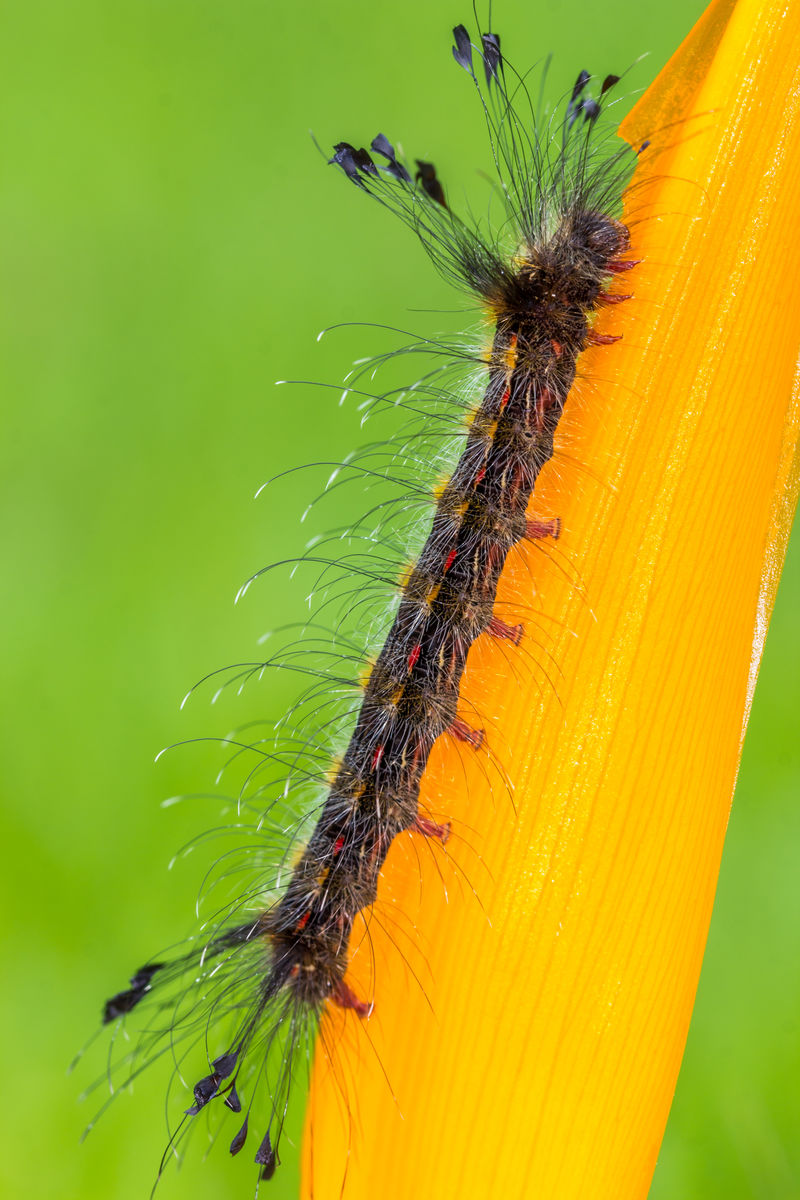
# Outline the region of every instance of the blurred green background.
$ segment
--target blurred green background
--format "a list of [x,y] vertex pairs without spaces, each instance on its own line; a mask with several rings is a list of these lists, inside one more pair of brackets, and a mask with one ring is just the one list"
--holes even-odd
[[[429,333],[463,326],[464,315],[410,311],[464,306],[436,277],[410,235],[323,165],[307,134],[310,126],[325,148],[343,136],[363,144],[379,129],[436,162],[444,179],[468,180],[485,155],[469,85],[450,58],[450,28],[471,14],[450,0],[382,7],[364,2],[271,4],[264,0],[13,0],[0,10],[2,70],[0,195],[3,563],[0,632],[4,670],[2,741],[4,1119],[0,1177],[3,1196],[127,1200],[148,1195],[163,1142],[163,1077],[156,1072],[116,1105],[83,1147],[77,1139],[94,1108],[76,1095],[104,1066],[100,1043],[76,1075],[66,1078],[68,1060],[95,1028],[101,1002],[147,957],[188,930],[204,852],[167,874],[167,861],[183,840],[214,822],[215,804],[160,809],[163,797],[208,785],[211,753],[200,746],[152,760],[165,742],[224,732],[233,721],[280,714],[298,688],[287,678],[211,710],[206,692],[178,712],[186,688],[209,669],[252,657],[263,630],[303,616],[304,581],[271,575],[234,608],[233,591],[254,569],[303,547],[300,513],[321,480],[300,474],[253,503],[255,487],[282,466],[341,456],[365,438],[352,407],[337,408],[335,391],[272,388],[277,377],[339,381],[355,356],[387,348],[379,334],[347,331],[316,344],[317,330],[336,321],[373,320]],[[766,648],[730,829],[698,1004],[651,1200],[800,1197],[798,1077],[800,766],[797,714],[800,710],[800,545],[790,557]],[[647,85],[703,9],[699,0],[653,6],[502,0],[495,22],[514,61],[525,66],[553,50],[557,91],[584,65],[603,74],[651,53],[629,76],[631,90]],[[202,1198],[251,1194],[253,1164],[196,1150],[162,1185],[163,1196]],[[296,1153],[286,1146],[286,1164],[268,1192],[276,1200],[297,1193]],[[330,526],[360,511],[352,490],[342,511],[326,510]]]

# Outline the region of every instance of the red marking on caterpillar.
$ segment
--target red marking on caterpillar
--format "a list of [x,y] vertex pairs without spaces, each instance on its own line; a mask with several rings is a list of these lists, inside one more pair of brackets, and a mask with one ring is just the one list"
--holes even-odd
[[526,537],[531,540],[539,540],[547,537],[551,537],[556,540],[560,537],[561,523],[559,517],[546,522],[529,519],[526,523]]
[[[627,146],[601,157],[592,140],[605,95],[619,79],[609,75],[593,99],[588,72],[580,72],[559,124],[532,104],[524,83],[502,57],[498,35],[486,31],[474,46],[464,26],[456,27],[452,55],[476,88],[486,120],[505,213],[496,234],[453,212],[433,163],[417,160],[415,175],[382,133],[365,149],[339,141],[331,160],[357,188],[407,223],[440,272],[479,299],[494,324],[491,345],[481,359],[486,377],[459,458],[438,497],[424,544],[401,586],[391,625],[366,679],[344,751],[329,776],[313,760],[303,782],[327,782],[314,825],[290,869],[284,840],[265,879],[257,855],[249,861],[254,886],[227,906],[186,952],[144,966],[104,1005],[103,1022],[114,1025],[142,1005],[151,1010],[139,1043],[118,1069],[124,1083],[167,1050],[176,1056],[203,1043],[219,1054],[193,1088],[194,1100],[169,1141],[176,1147],[202,1109],[248,1113],[229,1145],[232,1156],[244,1147],[250,1119],[259,1121],[258,1178],[270,1179],[276,1170],[294,1064],[301,1051],[309,1057],[320,1019],[333,1006],[366,1022],[372,1001],[356,994],[347,979],[354,922],[374,906],[381,867],[395,838],[409,832],[444,845],[451,825],[419,813],[420,784],[433,746],[446,732],[472,752],[481,751],[487,734],[456,713],[469,651],[483,632],[507,644],[507,658],[523,643],[523,626],[496,613],[498,581],[516,545],[560,536],[560,520],[528,515],[539,473],[553,455],[556,431],[584,348],[618,340],[591,328],[597,310],[630,297],[608,292],[613,276],[631,269],[629,230],[619,221],[621,197],[636,157]],[[450,400],[445,371],[452,362],[476,362],[461,349],[427,339],[421,347],[444,361],[410,389],[377,394],[355,387],[382,359],[357,369],[347,388],[368,407],[401,403],[428,419]],[[282,753],[229,738],[235,759],[250,752],[255,764],[236,798],[238,812],[254,807],[253,835],[261,839],[267,824],[260,773],[269,765],[284,773],[281,794],[288,792],[299,753],[290,740]],[[316,554],[304,557],[325,575],[336,563],[380,584],[385,578],[379,566]],[[234,669],[229,681],[243,684],[269,667],[293,667],[288,655]],[[329,488],[341,471],[359,475],[365,484],[395,482],[394,476],[348,462],[336,465]],[[341,682],[317,665],[307,703],[317,705],[323,689]],[[421,496],[428,492],[400,479]]]
[[514,645],[518,645],[521,640],[523,632],[523,627],[520,623],[512,627],[495,615],[493,615],[488,627],[488,632],[493,636],[500,639],[511,641]]
[[368,1017],[373,1009],[371,1004],[361,1001],[343,979],[339,979],[330,994],[330,999],[341,1008],[355,1011],[359,1017],[364,1018]]
[[607,271],[615,274],[628,271],[640,264],[641,260],[613,260],[607,264]]
[[622,339],[622,334],[613,335],[607,334],[601,334],[591,331],[587,339],[588,344],[596,346],[605,345],[610,345]]
[[464,742],[478,750],[483,744],[485,735],[484,730],[476,730],[472,728],[461,718],[455,718],[449,727],[449,732],[460,741]]
[[440,824],[418,815],[412,827],[414,831],[419,833],[428,838],[432,838],[440,841],[444,844],[449,839],[451,831],[450,823]]

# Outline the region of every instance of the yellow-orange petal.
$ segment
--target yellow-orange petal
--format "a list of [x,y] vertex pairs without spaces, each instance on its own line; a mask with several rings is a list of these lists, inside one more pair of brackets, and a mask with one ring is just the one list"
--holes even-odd
[[627,205],[640,266],[631,278],[637,299],[615,311],[606,328],[626,334],[621,345],[589,352],[581,363],[587,378],[560,426],[558,457],[543,479],[536,512],[561,515],[564,535],[553,553],[538,547],[508,563],[500,601],[524,614],[532,662],[483,638],[471,651],[462,697],[488,715],[496,758],[470,754],[441,738],[426,774],[423,800],[454,825],[446,856],[414,835],[398,840],[387,859],[378,900],[354,955],[353,979],[375,980],[375,1012],[363,1026],[351,1013],[327,1017],[313,1076],[304,1157],[304,1195],[324,1200],[344,1194],[349,1200],[457,1197],[622,1200],[646,1197],[676,1080],[698,979],[747,712],[797,493],[798,396],[796,366],[800,338],[794,198],[800,186],[800,7],[767,0],[717,0],[624,126],[633,142],[650,135],[660,148]]

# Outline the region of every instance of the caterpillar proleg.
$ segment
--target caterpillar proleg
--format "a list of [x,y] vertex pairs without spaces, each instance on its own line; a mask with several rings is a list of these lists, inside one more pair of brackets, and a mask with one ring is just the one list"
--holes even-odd
[[[450,831],[445,814],[425,812],[419,805],[420,782],[436,740],[449,736],[468,753],[492,752],[493,730],[458,703],[469,652],[478,639],[494,639],[506,664],[525,651],[526,623],[508,620],[495,601],[500,576],[520,543],[558,540],[559,514],[538,512],[534,503],[538,475],[554,454],[558,427],[585,348],[619,340],[595,324],[602,309],[627,302],[631,294],[615,284],[637,266],[630,230],[620,220],[622,195],[636,162],[636,151],[613,141],[602,113],[620,78],[612,73],[596,80],[582,69],[557,113],[548,112],[506,60],[497,33],[480,31],[475,41],[461,24],[455,28],[452,55],[483,111],[496,175],[494,203],[501,213],[494,226],[459,213],[448,183],[426,159],[407,160],[384,132],[375,133],[368,150],[346,141],[336,143],[328,159],[360,193],[397,215],[419,239],[437,270],[480,304],[492,332],[482,353],[441,342],[424,347],[441,360],[404,393],[369,391],[377,360],[357,368],[346,390],[366,403],[408,405],[432,425],[451,385],[446,371],[462,364],[480,382],[453,471],[429,499],[433,511],[421,549],[402,581],[382,645],[366,669],[347,740],[316,808],[298,818],[307,835],[293,860],[286,819],[277,820],[259,773],[265,768],[286,772],[278,796],[295,784],[298,756],[290,737],[278,753],[243,737],[230,740],[233,757],[253,760],[239,804],[252,826],[254,854],[245,891],[215,914],[183,951],[149,960],[104,1004],[103,1021],[114,1029],[133,1013],[147,1017],[140,1039],[113,1072],[122,1086],[159,1055],[205,1046],[208,1064],[192,1086],[168,1149],[178,1145],[202,1112],[213,1115],[231,1154],[252,1153],[260,1180],[269,1180],[278,1168],[289,1090],[300,1059],[310,1056],[321,1015],[332,1005],[345,1010],[353,1023],[372,1019],[372,998],[354,989],[348,977],[353,922],[373,906],[386,853],[401,833],[444,844]],[[314,787],[326,771],[327,742],[322,736],[299,773]],[[305,704],[314,712],[337,679],[319,666]],[[245,681],[282,662],[274,658],[233,670],[225,680]],[[384,571],[378,561],[350,565],[380,585]],[[314,547],[304,558],[326,574],[333,562]],[[346,465],[368,482],[372,470],[366,458]]]

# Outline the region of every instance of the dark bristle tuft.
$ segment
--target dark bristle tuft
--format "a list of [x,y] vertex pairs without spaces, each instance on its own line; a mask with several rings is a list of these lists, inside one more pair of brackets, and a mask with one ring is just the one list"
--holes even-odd
[[229,1077],[235,1069],[238,1058],[238,1051],[231,1051],[224,1055],[219,1057],[212,1062],[212,1066],[216,1075],[221,1081]]
[[195,1115],[203,1108],[217,1095],[219,1090],[220,1076],[215,1072],[203,1078],[194,1086],[193,1091],[195,1104],[185,1111],[187,1115]]
[[240,1152],[244,1145],[246,1140],[248,1128],[248,1117],[245,1117],[244,1123],[231,1142],[229,1149],[231,1155],[234,1156]]
[[387,159],[388,165],[382,169],[401,182],[411,184],[411,177],[406,168],[397,159],[394,147],[382,133],[374,138],[370,147],[372,151]]
[[453,30],[453,34],[455,41],[452,51],[455,61],[471,75],[473,75],[472,54],[472,45],[467,29],[462,25],[458,25]]
[[574,106],[577,100],[585,89],[591,77],[589,72],[584,69],[579,74],[573,87],[570,102],[570,107]]
[[418,168],[416,179],[428,196],[443,207],[447,208],[444,190],[436,174],[434,164],[417,159],[416,164]]
[[153,976],[164,967],[163,963],[148,964],[140,969],[129,979],[130,987],[111,997],[105,1004],[103,1010],[103,1024],[107,1024],[116,1019],[132,1011],[151,989]]
[[348,177],[360,186],[364,186],[360,174],[378,175],[378,170],[365,148],[357,149],[347,142],[339,142],[334,147],[335,152],[332,158],[328,160],[329,164],[340,166]]
[[264,1137],[255,1156],[254,1161],[263,1167],[260,1175],[260,1179],[265,1180],[271,1179],[274,1175],[277,1163],[276,1155],[273,1149],[269,1132],[267,1132]]
[[132,988],[147,988],[151,983],[154,975],[163,968],[165,964],[160,963],[146,965],[138,970],[129,981]]
[[502,62],[502,57],[500,47],[500,39],[499,35],[491,33],[482,34],[483,58],[487,86],[498,78]]

